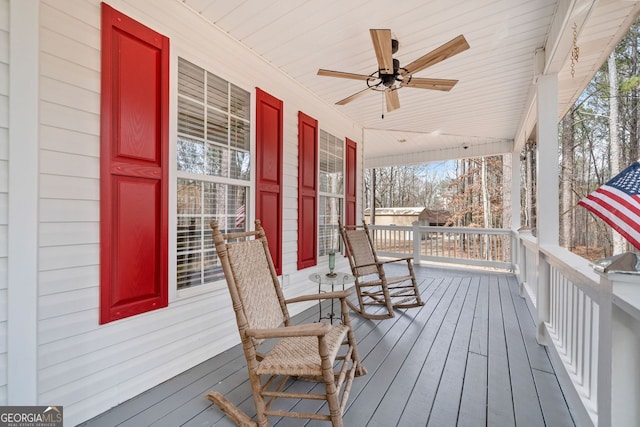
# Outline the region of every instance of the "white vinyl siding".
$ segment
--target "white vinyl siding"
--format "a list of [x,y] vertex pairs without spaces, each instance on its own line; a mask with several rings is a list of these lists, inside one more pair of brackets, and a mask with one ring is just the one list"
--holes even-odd
[[[39,145],[38,304],[38,404],[64,405],[65,425],[76,425],[200,363],[238,343],[238,334],[226,287],[199,286],[172,294],[167,308],[102,325],[98,324],[99,311],[100,193],[100,0],[41,0],[40,5],[40,108]],[[296,111],[303,110],[322,120],[336,134],[358,140],[362,130],[296,85],[291,85],[291,80],[210,25],[181,2],[173,0],[120,0],[112,5],[122,12],[170,38],[171,47],[170,162],[169,179],[173,186],[170,195],[170,236],[174,236],[168,251],[174,273],[169,285],[175,290],[177,183],[177,83],[178,55],[250,93],[258,86],[285,101],[284,131],[283,272],[291,277],[285,294],[291,297],[309,290],[308,271],[297,271],[297,120]],[[2,225],[2,178],[0,174],[0,229]],[[254,125],[250,123],[250,148],[254,147]],[[250,205],[256,196],[250,188],[248,198]],[[248,119],[256,115],[251,104]],[[251,217],[247,217],[248,228],[252,228]],[[5,276],[0,267],[0,284]],[[293,310],[305,309],[304,303]]]
[[8,196],[8,158],[9,88],[9,0],[0,0],[0,405],[7,405],[7,266]]

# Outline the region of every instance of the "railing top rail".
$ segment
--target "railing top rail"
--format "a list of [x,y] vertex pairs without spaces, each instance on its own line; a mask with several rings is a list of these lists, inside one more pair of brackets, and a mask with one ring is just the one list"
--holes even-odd
[[592,291],[599,291],[601,287],[600,277],[592,268],[588,260],[578,255],[571,252],[567,249],[556,245],[545,245],[540,247],[540,251],[544,254],[549,264],[556,268],[565,277],[580,288],[587,288]]
[[526,247],[531,248],[537,249],[537,237],[534,236],[530,233],[517,233],[518,238],[521,240]]
[[411,226],[388,225],[373,225],[368,224],[369,229],[374,230],[392,230],[401,231],[399,230],[406,231],[412,231],[413,227]]
[[[471,233],[480,234],[509,235],[513,234],[513,230],[509,229],[487,228],[465,227],[432,226],[418,226],[420,231],[451,233]],[[397,230],[412,231],[414,227],[412,226],[384,225],[369,225],[369,228],[373,230]]]
[[512,234],[512,230],[508,229],[486,228],[464,227],[448,227],[426,226],[420,226],[419,229],[423,231],[429,231],[451,233],[466,233],[483,234],[504,235],[508,235]]

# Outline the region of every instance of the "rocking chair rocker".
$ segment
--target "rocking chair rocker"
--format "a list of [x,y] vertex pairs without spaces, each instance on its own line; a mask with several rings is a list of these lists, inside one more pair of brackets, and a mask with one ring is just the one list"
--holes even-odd
[[[346,303],[347,291],[302,296],[285,300],[277,277],[264,232],[259,220],[255,220],[255,232],[245,232],[222,235],[216,221],[212,221],[213,238],[231,296],[248,371],[255,407],[257,421],[253,419],[215,390],[205,396],[213,402],[239,426],[269,426],[269,416],[303,418],[330,421],[333,426],[343,427],[342,417],[354,376],[365,375],[366,371],[360,361]],[[339,325],[316,323],[301,325],[291,325],[287,307],[289,303],[320,299],[339,298],[342,306],[343,323]],[[271,409],[272,403],[278,399],[289,399],[294,402],[300,399],[326,400],[328,412],[322,413],[305,413]],[[292,380],[301,378],[307,381],[314,381],[324,385],[324,393],[317,392],[308,394],[286,391]],[[257,349],[264,340],[275,340],[274,346],[263,355]]]

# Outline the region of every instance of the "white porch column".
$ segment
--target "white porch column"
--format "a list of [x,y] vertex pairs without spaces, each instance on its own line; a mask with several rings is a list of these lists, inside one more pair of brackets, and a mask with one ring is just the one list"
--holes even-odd
[[10,1],[9,8],[10,43],[9,86],[9,168],[8,207],[8,257],[7,358],[7,397],[9,405],[37,405],[37,328],[38,272],[38,109],[39,0]]
[[[556,73],[540,76],[537,81],[537,148],[536,171],[537,182],[536,193],[536,233],[538,246],[557,245],[559,240],[559,216],[558,139],[558,77]],[[540,251],[538,251],[537,332],[538,343],[546,344],[544,323],[549,320],[550,306],[550,269]]]
[[525,280],[523,276],[523,254],[520,248],[520,241],[517,234],[521,224],[521,200],[520,195],[521,177],[520,173],[521,167],[520,152],[512,152],[510,158],[511,162],[509,166],[511,174],[510,185],[511,183],[510,194],[510,207],[511,229],[514,234],[511,239],[512,245],[511,252],[513,268],[518,267],[518,271],[521,287],[521,296],[523,295],[522,290],[522,284]]
[[559,192],[558,187],[559,183],[558,134],[558,89],[557,74],[551,74],[538,77],[537,90],[537,172],[537,188],[536,192],[537,208],[537,221],[536,228],[539,245],[557,245],[559,240]]
[[521,225],[521,200],[520,196],[521,186],[521,177],[520,173],[521,167],[520,152],[515,152],[511,154],[511,207],[511,229],[515,231],[519,229]]

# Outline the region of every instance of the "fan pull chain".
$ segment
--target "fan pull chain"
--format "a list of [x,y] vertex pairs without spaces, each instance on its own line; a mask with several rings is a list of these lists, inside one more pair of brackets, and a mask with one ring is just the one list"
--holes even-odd
[[385,102],[384,95],[381,99],[382,103],[382,110],[381,119],[384,119],[384,100]]

